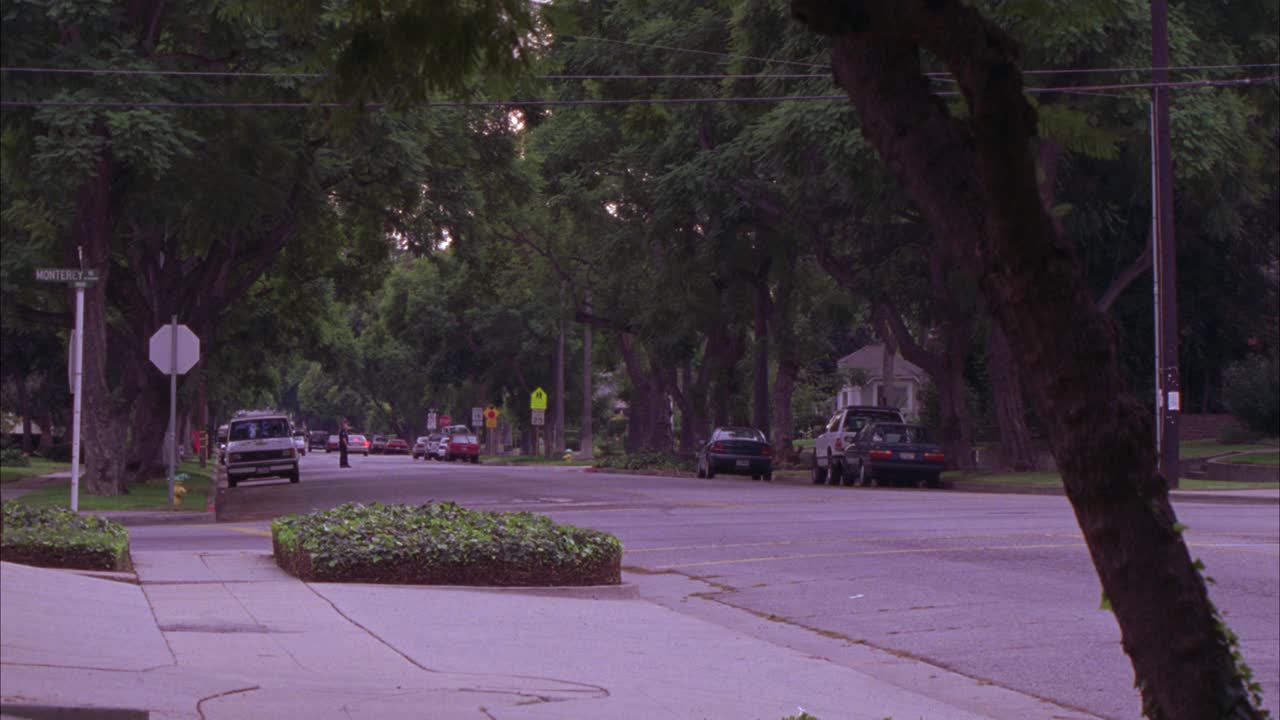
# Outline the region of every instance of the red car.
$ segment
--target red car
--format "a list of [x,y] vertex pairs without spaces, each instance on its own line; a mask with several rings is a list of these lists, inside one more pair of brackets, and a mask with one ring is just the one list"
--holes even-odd
[[393,438],[387,441],[383,449],[383,454],[408,454],[409,450],[408,442],[401,438]]
[[474,463],[479,463],[479,445],[476,435],[460,434],[452,434],[442,439],[439,445],[438,456],[443,460],[451,461],[457,459]]

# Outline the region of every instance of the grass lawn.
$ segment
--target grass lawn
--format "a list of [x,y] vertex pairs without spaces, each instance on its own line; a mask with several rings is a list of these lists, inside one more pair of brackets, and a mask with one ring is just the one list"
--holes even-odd
[[1225,444],[1217,440],[1203,440],[1187,441],[1179,444],[1179,453],[1181,459],[1193,459],[1213,456],[1225,453],[1248,450],[1260,450],[1277,449],[1277,442],[1230,444]]
[[70,470],[71,462],[57,462],[35,457],[29,458],[30,465],[26,467],[0,466],[0,483],[5,483],[27,477],[43,475],[64,470]]
[[575,459],[565,461],[562,456],[551,458],[543,456],[531,456],[521,455],[517,456],[482,456],[481,462],[496,465],[540,465],[563,466],[589,466],[593,462],[580,459],[575,455]]
[[[1055,472],[1037,472],[979,475],[963,475],[957,472],[951,471],[943,474],[943,480],[964,481],[986,484],[1034,487],[1060,487],[1062,483],[1061,476]],[[1232,482],[1198,479],[1182,478],[1179,483],[1179,490],[1255,490],[1280,488],[1280,483]]]
[[[161,477],[150,480],[146,483],[130,486],[129,494],[120,496],[95,496],[86,494],[81,488],[78,507],[82,510],[169,510],[167,478]],[[204,512],[206,507],[207,493],[211,484],[212,465],[202,470],[197,462],[186,462],[179,465],[178,472],[187,474],[188,478],[183,484],[188,491],[179,510]],[[17,498],[13,502],[39,507],[56,506],[69,507],[69,482],[41,489]]]
[[1276,465],[1280,464],[1280,451],[1266,453],[1255,453],[1233,456],[1222,458],[1215,462],[1222,462],[1232,464],[1247,464],[1270,465]]

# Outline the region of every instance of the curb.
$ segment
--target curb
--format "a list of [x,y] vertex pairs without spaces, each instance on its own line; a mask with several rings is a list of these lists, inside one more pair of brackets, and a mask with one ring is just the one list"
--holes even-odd
[[86,511],[81,514],[92,515],[106,519],[127,527],[136,526],[167,525],[207,524],[210,520],[206,512],[199,511],[147,511],[143,510],[137,511],[120,510],[116,511]]
[[638,584],[624,582],[618,585],[571,586],[500,586],[413,584],[408,585],[384,583],[326,583],[302,581],[309,585],[330,585],[346,587],[392,587],[473,592],[490,592],[552,597],[599,600],[632,600],[640,597]]

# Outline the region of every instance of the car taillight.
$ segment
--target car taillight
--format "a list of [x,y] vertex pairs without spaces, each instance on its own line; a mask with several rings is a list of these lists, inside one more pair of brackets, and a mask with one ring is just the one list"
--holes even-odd
[[721,443],[718,442],[711,445],[710,451],[718,453],[725,451],[725,446]]
[[924,460],[932,462],[945,462],[945,457],[944,453],[936,452],[926,452],[922,454]]
[[869,457],[873,459],[890,459],[892,456],[892,451],[888,450],[871,450],[869,453]]
[[765,446],[761,451],[761,455],[767,457],[772,456],[773,452],[772,448],[769,446]]

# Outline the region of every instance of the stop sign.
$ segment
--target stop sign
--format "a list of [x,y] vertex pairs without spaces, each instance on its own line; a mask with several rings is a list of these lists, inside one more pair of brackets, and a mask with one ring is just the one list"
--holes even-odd
[[[149,360],[164,373],[184,374],[192,368],[199,359],[200,351],[200,341],[186,325],[165,325],[152,335],[149,342]],[[176,328],[176,355],[174,355],[174,332]]]
[[440,427],[446,427],[451,424],[452,418],[446,414],[439,417]]

